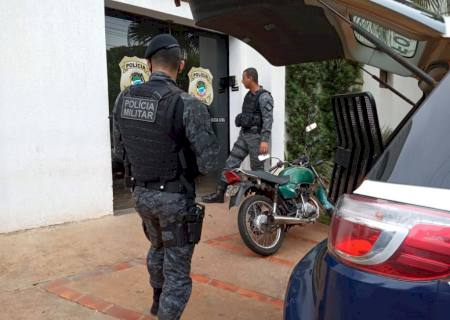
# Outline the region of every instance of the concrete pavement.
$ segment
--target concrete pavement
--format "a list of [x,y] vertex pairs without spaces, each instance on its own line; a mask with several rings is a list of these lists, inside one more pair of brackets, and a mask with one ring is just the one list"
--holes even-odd
[[[3,307],[0,319],[152,319],[147,313],[151,297],[145,262],[148,243],[142,232],[139,217],[134,213],[120,216],[109,216],[99,219],[9,234],[0,236],[0,303]],[[282,319],[282,302],[289,275],[295,263],[312,247],[327,236],[327,226],[320,224],[294,228],[288,233],[280,251],[272,257],[263,258],[252,253],[241,241],[236,224],[236,211],[229,215],[226,204],[208,204],[202,239],[194,254],[192,271],[194,284],[192,297],[182,319],[210,320],[219,319]]]

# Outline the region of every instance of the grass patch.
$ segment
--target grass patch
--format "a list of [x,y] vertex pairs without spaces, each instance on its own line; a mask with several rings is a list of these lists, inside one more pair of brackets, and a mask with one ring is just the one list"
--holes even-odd
[[322,211],[317,221],[324,224],[329,225],[330,225],[331,222],[331,218],[326,212]]

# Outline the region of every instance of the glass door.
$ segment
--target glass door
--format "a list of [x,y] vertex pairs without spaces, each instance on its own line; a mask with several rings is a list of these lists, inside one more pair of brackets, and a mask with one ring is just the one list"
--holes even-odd
[[[134,57],[143,58],[146,47],[153,36],[163,33],[170,33],[179,41],[186,59],[186,67],[177,80],[179,87],[187,92],[189,88],[189,79],[188,74],[192,67],[200,67],[209,70],[212,76],[213,99],[208,108],[211,114],[213,127],[221,145],[220,163],[222,168],[229,153],[229,94],[227,85],[223,85],[228,76],[228,37],[223,35],[196,29],[151,18],[134,15],[111,9],[105,8],[108,82],[109,108],[111,113],[115,100],[121,89],[120,85],[122,73],[119,64],[124,57]],[[113,156],[114,211],[119,212],[134,207],[129,191],[123,187],[123,163],[121,157]],[[211,191],[215,187],[215,183],[220,171],[211,173],[206,177],[200,178],[197,184],[199,194]]]

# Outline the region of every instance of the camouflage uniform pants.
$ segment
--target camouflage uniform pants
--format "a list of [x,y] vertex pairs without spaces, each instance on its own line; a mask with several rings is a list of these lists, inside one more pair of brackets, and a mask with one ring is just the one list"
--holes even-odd
[[160,230],[175,223],[177,216],[187,211],[187,209],[194,204],[194,200],[187,198],[186,194],[162,192],[141,187],[136,187],[133,194],[136,205],[136,209],[142,219],[151,243],[147,258],[147,266],[150,277],[150,285],[154,288],[162,288],[162,293],[160,299],[158,319],[163,320],[173,320],[180,319],[182,313],[190,297],[192,288],[192,281],[190,277],[191,261],[194,249],[194,244],[188,244],[184,246],[164,248],[163,244],[163,240],[171,240],[175,236],[169,231],[164,231]]
[[258,159],[261,137],[259,133],[255,132],[244,133],[242,129],[237,140],[234,144],[229,156],[226,161],[225,166],[222,172],[222,181],[226,181],[224,177],[224,172],[240,167],[241,164],[248,154],[250,157],[250,165],[252,170],[264,170],[264,162],[262,162]]

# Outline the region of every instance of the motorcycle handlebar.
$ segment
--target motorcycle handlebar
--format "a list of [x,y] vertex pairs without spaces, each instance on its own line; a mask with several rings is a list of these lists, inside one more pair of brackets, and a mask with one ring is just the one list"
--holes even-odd
[[278,168],[280,168],[286,163],[282,161],[279,161],[276,165],[270,168],[269,171],[272,171]]
[[[302,155],[291,163],[287,161],[280,161],[275,165],[268,170],[271,171],[272,171],[278,168],[280,168],[284,165],[286,164],[291,165],[306,165],[309,163],[309,159],[306,155]],[[323,160],[319,160],[313,165],[316,166],[321,164],[325,162]]]
[[298,165],[302,164],[305,159],[302,155],[301,157],[300,157],[292,162],[292,163],[288,161],[280,161],[274,166],[269,169],[269,171],[272,171],[283,166],[287,164],[288,165]]
[[309,157],[307,155],[303,155],[301,156],[297,159],[293,161],[293,164],[296,165],[305,165],[309,163]]

